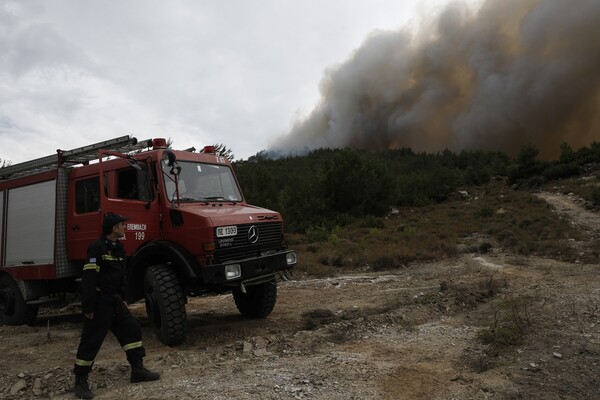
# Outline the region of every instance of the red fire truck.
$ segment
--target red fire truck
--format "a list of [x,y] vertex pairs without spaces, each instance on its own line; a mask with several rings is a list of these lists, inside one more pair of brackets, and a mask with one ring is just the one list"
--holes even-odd
[[288,249],[284,239],[282,218],[279,213],[247,204],[228,159],[218,155],[210,145],[200,152],[192,150],[178,151],[167,148],[166,139],[139,141],[129,136],[125,136],[67,151],[57,150],[56,154],[0,169],[0,324],[33,324],[40,306],[74,297],[89,244],[99,237],[102,218],[108,211],[127,216],[125,236],[122,240],[128,256],[128,303],[144,300],[148,316],[159,339],[167,345],[175,345],[185,340],[186,310],[187,298],[212,293],[232,292],[235,303],[242,316],[265,317],[274,309],[277,293],[277,273],[290,271],[297,263],[296,253]]

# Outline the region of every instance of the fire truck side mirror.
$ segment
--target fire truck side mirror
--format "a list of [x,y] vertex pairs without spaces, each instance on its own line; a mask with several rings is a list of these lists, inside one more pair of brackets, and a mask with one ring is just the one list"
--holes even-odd
[[172,167],[176,161],[176,157],[174,153],[173,152],[169,150],[165,150],[163,154],[163,161],[165,161],[169,167]]

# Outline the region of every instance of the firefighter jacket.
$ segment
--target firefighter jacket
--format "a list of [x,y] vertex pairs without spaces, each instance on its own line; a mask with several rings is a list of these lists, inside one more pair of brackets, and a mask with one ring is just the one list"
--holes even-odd
[[126,266],[125,253],[121,242],[112,242],[103,236],[90,245],[87,252],[87,263],[83,266],[81,289],[81,296],[83,313],[90,313],[94,312],[98,296],[107,295],[119,297],[123,300],[127,298],[126,287]]

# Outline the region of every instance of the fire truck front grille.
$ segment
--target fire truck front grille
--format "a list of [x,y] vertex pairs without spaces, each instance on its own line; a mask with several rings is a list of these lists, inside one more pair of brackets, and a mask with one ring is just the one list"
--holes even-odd
[[279,249],[283,240],[283,228],[281,222],[272,222],[270,223],[246,224],[237,226],[237,235],[232,237],[218,238],[216,232],[216,227],[214,233],[216,249],[215,250],[215,263],[223,263],[230,261],[259,256],[265,252]]

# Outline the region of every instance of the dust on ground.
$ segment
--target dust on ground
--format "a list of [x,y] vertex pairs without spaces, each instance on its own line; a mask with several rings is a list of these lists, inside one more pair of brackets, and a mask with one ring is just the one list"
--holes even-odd
[[[159,382],[129,384],[129,367],[116,340],[109,334],[98,356],[90,380],[97,399],[311,399],[600,399],[600,265],[515,256],[497,250],[484,254],[464,254],[456,258],[424,264],[413,264],[395,271],[373,272],[368,269],[328,279],[306,279],[280,282],[276,309],[265,319],[247,319],[240,316],[230,295],[190,299],[188,306],[188,340],[175,348],[162,345],[154,336],[142,303],[130,306],[142,324],[147,352],[146,366],[163,374]],[[0,327],[0,399],[74,399],[72,367],[81,327],[81,316],[64,311],[40,317],[37,326]],[[572,197],[543,192],[539,195],[586,232],[591,244],[600,232],[600,216],[583,208]],[[574,243],[582,253],[593,248],[582,243]]]

